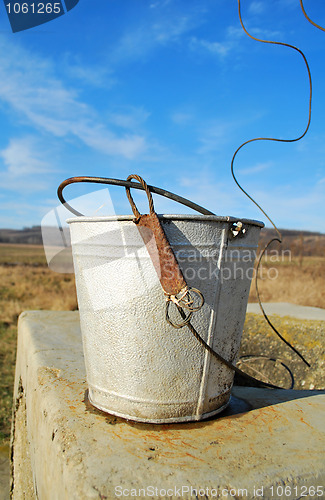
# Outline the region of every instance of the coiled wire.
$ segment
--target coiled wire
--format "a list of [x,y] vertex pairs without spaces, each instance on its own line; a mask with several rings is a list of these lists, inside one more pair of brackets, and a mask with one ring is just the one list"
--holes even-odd
[[[268,317],[263,307],[260,297],[258,286],[258,274],[261,262],[267,250],[273,242],[277,242],[282,243],[282,236],[279,230],[273,221],[260,205],[241,185],[237,179],[234,170],[234,164],[236,156],[243,147],[250,143],[258,141],[271,141],[285,143],[292,143],[301,140],[306,134],[310,126],[311,121],[312,99],[312,82],[311,73],[308,62],[302,50],[293,45],[283,42],[261,39],[254,36],[248,32],[243,22],[241,12],[241,0],[238,0],[238,13],[241,26],[247,36],[256,41],[263,43],[284,46],[293,49],[301,55],[305,64],[308,76],[309,86],[309,96],[308,117],[306,126],[302,134],[295,138],[288,139],[284,139],[272,137],[259,137],[250,139],[241,144],[236,150],[231,161],[231,171],[233,179],[239,188],[259,209],[269,221],[276,231],[277,237],[271,239],[265,246],[258,259],[256,271],[255,284],[256,293],[260,308],[266,321],[279,338],[290,348],[294,351],[309,368],[310,364],[298,350],[288,342],[274,326]],[[307,15],[304,8],[302,0],[299,1],[303,12],[307,20],[312,24],[321,30],[325,31],[322,27],[313,22]]]

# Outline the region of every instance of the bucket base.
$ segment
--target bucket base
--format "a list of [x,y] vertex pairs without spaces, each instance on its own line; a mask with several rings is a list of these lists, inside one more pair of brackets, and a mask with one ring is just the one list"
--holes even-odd
[[[180,415],[180,412],[175,411],[173,416],[158,418],[155,416],[150,417],[142,415],[133,415],[113,409],[108,408],[99,402],[95,401],[92,397],[93,390],[89,387],[88,395],[88,399],[91,404],[98,409],[112,415],[133,421],[138,422],[157,424],[200,421],[211,417],[220,413],[228,407],[231,399],[231,392],[230,390],[218,397],[220,400],[221,405],[215,409],[202,414]],[[161,414],[166,413],[166,411],[159,409],[159,405],[156,403],[155,414]]]

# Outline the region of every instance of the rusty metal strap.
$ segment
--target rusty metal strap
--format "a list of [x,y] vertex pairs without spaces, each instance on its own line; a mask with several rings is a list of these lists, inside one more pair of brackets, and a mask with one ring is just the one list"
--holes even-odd
[[[146,183],[143,178],[136,174],[132,174],[128,176],[127,181],[135,179],[141,184],[147,195],[150,213],[142,215],[137,208],[131,195],[129,186],[125,190],[135,217],[134,222],[137,226],[149,254],[158,276],[166,298],[166,318],[169,323],[176,328],[180,328],[189,321],[193,313],[201,309],[204,303],[204,297],[200,291],[188,286],[179,265],[172,248],[162,226],[157,214],[156,214],[151,193]],[[170,321],[168,311],[171,303],[186,310],[185,318],[180,324]],[[199,297],[199,302],[195,302],[194,296]]]

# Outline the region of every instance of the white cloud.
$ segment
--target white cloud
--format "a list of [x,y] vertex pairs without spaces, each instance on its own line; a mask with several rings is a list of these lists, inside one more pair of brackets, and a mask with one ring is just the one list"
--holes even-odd
[[17,200],[5,201],[0,203],[0,227],[5,228],[13,228],[30,227],[34,225],[38,225],[43,217],[50,208],[44,205],[36,199],[32,202],[23,202],[19,197]]
[[204,154],[220,150],[223,148],[226,143],[228,143],[234,132],[236,128],[240,127],[240,122],[236,123],[228,122],[220,120],[220,121],[215,120],[208,123],[204,127],[200,132],[199,139],[200,146],[197,152],[200,154]]
[[[250,186],[243,186],[247,191],[262,207],[279,228],[301,229],[324,232],[324,217],[322,208],[325,204],[325,195],[324,186],[319,183],[298,189],[290,185],[284,185],[268,188],[256,189],[256,182]],[[216,180],[216,172],[207,172],[197,177],[185,177],[179,180],[180,186],[175,192],[181,192],[183,196],[203,206],[218,215],[228,215],[259,220],[270,226],[270,224],[265,217],[255,205],[237,188],[233,182],[225,182]]]
[[250,175],[261,172],[265,170],[270,168],[272,165],[272,163],[270,162],[265,162],[263,163],[259,163],[250,167],[238,169],[238,174],[243,175]]
[[179,125],[182,125],[190,122],[191,120],[192,122],[193,117],[191,113],[183,112],[179,111],[181,112],[174,112],[171,116],[171,120],[175,123]]
[[168,0],[157,0],[149,3],[149,10],[144,10],[140,22],[138,17],[133,27],[130,22],[127,29],[115,43],[111,49],[108,58],[108,64],[115,67],[116,65],[131,61],[145,60],[155,52],[159,48],[168,46],[170,44],[183,44],[188,42],[186,35],[205,22],[207,10],[204,5],[196,2],[180,2]]
[[45,61],[22,48],[0,39],[0,98],[13,108],[23,119],[39,129],[58,137],[74,136],[89,146],[108,155],[118,155],[127,158],[133,158],[143,153],[146,149],[147,145],[144,137],[137,134],[118,135],[103,124],[95,109],[82,101],[78,96],[78,92],[67,87],[62,82],[55,74],[54,70],[49,61]]
[[48,159],[52,156],[50,151],[45,149],[37,138],[30,136],[11,139],[7,147],[0,151],[0,158],[5,168],[1,172],[2,185],[8,190],[14,191],[20,193],[33,192],[45,190],[48,186],[49,179],[48,174],[55,171],[52,164]]
[[220,181],[216,181],[216,172],[207,172],[209,171],[202,173],[201,172],[199,177],[195,176],[189,177],[182,177],[180,180],[180,188],[179,190],[185,198],[192,200],[217,215],[226,216],[233,216],[238,217],[243,216],[241,209],[241,202],[240,195],[234,188],[232,183]]
[[258,15],[263,13],[265,9],[265,2],[260,2],[262,1],[254,0],[256,1],[252,1],[249,7],[249,13],[254,15]]
[[218,41],[214,40],[213,41],[195,37],[191,37],[189,45],[191,50],[202,52],[218,57],[222,60],[229,56],[231,54],[233,54],[234,50],[238,51],[241,47],[240,43],[242,38],[246,36],[242,28],[235,26],[228,26],[225,31],[224,39]]
[[168,5],[169,4],[171,0],[159,0],[150,4],[150,8],[152,9],[160,7],[164,7]]
[[103,126],[97,125],[90,127],[86,124],[77,124],[76,129],[77,135],[82,138],[85,144],[94,149],[108,155],[116,155],[123,156],[128,159],[133,159],[141,153],[145,151],[146,147],[145,139],[143,137],[131,134],[120,137],[117,136],[112,133]]
[[119,127],[132,130],[137,129],[149,118],[150,115],[151,114],[142,108],[132,107],[125,108],[125,107],[109,114],[108,118],[110,122]]
[[84,61],[80,54],[68,52],[64,56],[61,63],[61,68],[70,79],[75,81],[79,81],[84,85],[100,88],[108,89],[112,87],[116,84],[117,80],[114,75],[114,71],[106,65],[91,65],[88,60]]
[[181,15],[170,18],[160,19],[150,23],[144,23],[132,31],[128,31],[125,35],[123,35],[117,44],[116,48],[111,52],[109,60],[114,64],[132,61],[141,60],[150,54],[159,46],[163,46],[171,42],[175,43],[182,35],[190,30],[193,26],[193,20],[191,16]]
[[227,29],[227,38],[233,39],[237,39],[237,40],[246,36],[242,28],[241,27],[233,26],[229,26]]
[[281,42],[285,39],[285,37],[283,33],[279,31],[264,29],[259,28],[255,27],[257,28],[251,28],[248,30],[250,34],[254,36],[259,39],[264,40],[264,39],[273,41],[273,40]]
[[[279,39],[280,42],[284,37],[284,33],[279,31],[266,29],[262,29],[258,27],[251,27],[249,19],[243,18],[243,23],[249,34],[261,39],[270,39],[268,40]],[[240,47],[237,42],[243,38],[247,38],[247,34],[246,34],[241,26],[228,26],[227,31],[226,40],[232,41],[232,48],[235,47],[238,49]]]
[[190,42],[190,46],[192,50],[203,50],[212,54],[220,57],[224,57],[229,54],[233,44],[230,42],[213,42],[202,39],[197,39],[196,37],[192,37]]
[[[260,189],[255,189],[245,186],[245,189],[262,207],[279,228],[304,229],[306,230],[323,231],[323,208],[325,204],[325,192],[323,187],[318,183],[307,186],[303,186],[281,185],[270,188]],[[256,218],[260,217],[269,225],[264,216],[260,214],[259,210],[250,203],[252,212]]]
[[13,178],[39,173],[43,173],[50,168],[50,164],[42,158],[42,154],[39,149],[36,139],[32,137],[26,137],[22,138],[11,139],[8,147],[0,152],[0,155],[7,169],[7,174]]

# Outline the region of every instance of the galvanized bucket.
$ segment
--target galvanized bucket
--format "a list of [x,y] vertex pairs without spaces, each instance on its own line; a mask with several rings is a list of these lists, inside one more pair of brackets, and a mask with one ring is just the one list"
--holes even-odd
[[[165,319],[165,297],[154,262],[131,215],[102,217],[80,217],[69,219],[79,307],[90,401],[95,407],[115,415],[141,422],[163,423],[202,420],[220,412],[228,405],[234,377],[234,371],[214,358],[197,340],[186,327],[176,329]],[[226,359],[234,363],[239,349],[260,228],[264,225],[257,221],[207,215],[160,215],[159,219],[188,285],[201,291],[205,300],[203,307],[194,315],[191,321],[206,343]]]

